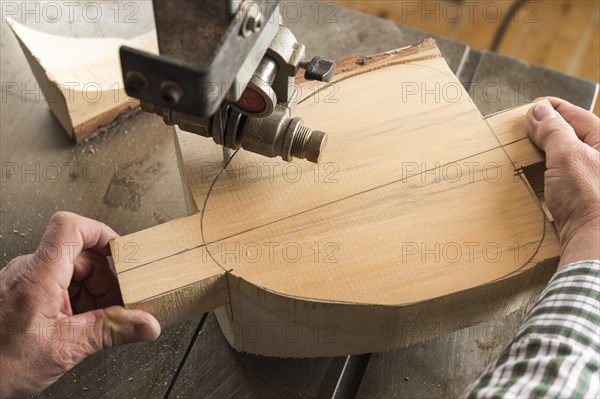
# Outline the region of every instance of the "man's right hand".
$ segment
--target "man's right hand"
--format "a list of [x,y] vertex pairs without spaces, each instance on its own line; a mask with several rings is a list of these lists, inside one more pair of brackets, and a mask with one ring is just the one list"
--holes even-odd
[[581,260],[600,259],[600,119],[592,113],[561,99],[550,97],[546,98],[554,108],[542,104],[532,107],[526,117],[526,124],[530,139],[546,154],[546,171],[544,177],[546,204],[554,219],[561,243],[561,255],[560,266]]

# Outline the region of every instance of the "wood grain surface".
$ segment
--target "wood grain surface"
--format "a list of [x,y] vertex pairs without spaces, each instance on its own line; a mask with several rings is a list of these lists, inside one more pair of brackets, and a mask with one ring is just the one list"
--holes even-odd
[[[148,310],[164,322],[207,310],[196,298],[206,298],[205,303],[223,302],[217,314],[229,343],[238,350],[272,356],[327,356],[380,351],[422,341],[424,336],[403,331],[409,323],[439,323],[438,335],[461,328],[451,325],[451,319],[460,325],[487,319],[478,312],[493,302],[513,296],[515,309],[531,300],[558,260],[558,240],[525,179],[515,178],[515,164],[503,146],[526,138],[522,127],[513,132],[515,120],[522,120],[523,108],[489,118],[502,134],[495,135],[439,54],[432,40],[418,46],[376,57],[353,58],[356,68],[345,67],[330,84],[301,83],[298,113],[310,124],[330,133],[327,155],[336,162],[315,166],[304,162],[267,161],[254,154],[239,150],[222,172],[220,153],[204,145],[202,137],[179,133],[182,167],[197,215],[115,240],[114,249],[133,243],[139,251],[134,262],[115,259],[125,305]],[[297,328],[297,343],[270,341],[264,334],[254,341],[239,331],[251,323],[272,323],[281,331]],[[190,292],[173,301],[170,296],[183,289]],[[334,341],[313,337],[334,332]],[[328,165],[336,170],[330,181],[326,174]],[[480,303],[467,306],[476,297]],[[447,87],[456,90],[451,98]]]
[[[103,221],[122,234],[135,232],[185,214],[183,195],[169,129],[150,115],[137,115],[120,126],[110,128],[104,138],[74,147],[41,98],[20,91],[15,95],[8,94],[0,109],[2,166],[19,165],[15,177],[3,169],[0,221],[4,264],[17,255],[32,252],[40,239],[45,223],[54,211],[66,209]],[[301,378],[302,369],[286,365],[287,360],[277,364],[290,372],[261,382],[263,389],[258,390],[254,379],[270,374],[270,359],[242,354],[226,347],[231,360],[211,366],[220,357],[212,355],[213,343],[223,339],[219,328],[200,329],[201,335],[195,335],[200,322],[199,317],[186,327],[186,334],[176,327],[163,330],[163,337],[153,344],[132,345],[103,352],[89,359],[37,397],[86,397],[97,398],[120,397],[164,397],[167,392],[183,397],[195,396],[204,382],[209,393],[214,389],[220,397],[233,397],[247,391],[247,397],[282,397],[290,378]],[[360,397],[449,397],[462,390],[502,346],[494,330],[508,338],[519,324],[519,317],[498,317],[495,321],[406,348],[370,357],[353,356],[342,373],[328,372],[305,381],[306,387],[298,391],[300,397],[316,392],[325,392],[320,397],[339,397],[340,393],[356,392],[348,384],[358,386],[366,365]],[[318,54],[339,58],[359,53],[372,54],[415,43],[431,34],[340,8],[331,20],[325,12],[328,3],[291,2],[286,23],[306,46],[309,58]],[[67,9],[58,21],[36,18],[35,13],[15,15],[26,25],[48,33],[84,37],[131,37],[151,29],[153,24],[150,1],[120,3],[119,24],[114,21],[114,2],[98,3],[102,8],[102,18],[96,24],[81,18],[81,7],[76,8],[76,18],[69,22]],[[514,79],[497,79],[509,72],[526,68],[529,74],[526,79],[547,93],[560,93],[562,84],[571,89],[574,102],[585,107],[594,100],[567,76],[561,80],[537,67],[507,60],[486,59],[487,77],[505,90],[514,86]],[[14,82],[30,90],[36,82],[16,40],[6,24],[2,23],[1,46],[2,82]],[[469,49],[463,44],[439,37],[438,42],[452,70],[456,73]],[[53,164],[66,165],[61,178],[44,178],[42,173]],[[507,106],[482,97],[476,105],[496,112]],[[336,386],[335,395],[307,385]],[[192,348],[203,340],[212,342],[196,354]],[[432,33],[438,25],[429,23],[421,29]],[[92,172],[99,167],[103,173],[99,179],[83,170]],[[183,375],[187,382],[167,389]],[[466,69],[479,66],[477,59],[470,59]],[[460,78],[468,89],[470,76],[466,73]],[[483,37],[478,31],[462,41]],[[349,366],[357,361],[363,365],[356,370]],[[587,66],[595,72],[593,56]],[[24,167],[35,171],[24,177]],[[40,9],[53,1],[41,1]],[[302,8],[299,14],[292,13],[298,5]],[[68,168],[71,164],[74,173],[69,177]],[[193,351],[186,357],[186,347]],[[317,362],[321,359],[310,359],[305,362]],[[25,235],[12,234],[15,229]],[[36,163],[42,166],[35,172]]]
[[128,40],[113,38],[76,38],[49,34],[29,28],[9,18],[8,23],[15,34],[51,110],[69,136],[77,142],[82,142],[106,130],[112,124],[129,117],[139,109],[139,101],[126,95],[121,74],[118,53],[120,46],[126,45],[154,53],[158,52],[155,32],[151,31]]

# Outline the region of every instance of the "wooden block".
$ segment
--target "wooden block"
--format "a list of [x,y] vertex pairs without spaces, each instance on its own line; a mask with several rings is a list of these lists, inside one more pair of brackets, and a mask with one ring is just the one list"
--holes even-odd
[[53,35],[31,29],[8,18],[8,23],[17,38],[37,81],[50,109],[69,136],[79,143],[88,139],[107,129],[111,124],[128,117],[139,109],[139,101],[127,96],[124,90],[118,53],[120,46],[126,45],[154,53],[158,52],[156,35],[154,31],[127,40],[111,38],[76,38]]
[[[115,262],[126,306],[146,308],[164,323],[174,322],[177,316],[207,311],[197,300],[202,297],[213,306],[221,301],[216,313],[224,336],[235,349],[269,356],[292,357],[333,356],[379,351],[406,346],[456,330],[467,324],[481,323],[507,314],[534,300],[556,268],[559,253],[558,238],[526,180],[515,176],[515,161],[505,147],[511,135],[521,135],[525,107],[484,120],[442,58],[432,40],[414,47],[374,57],[357,57],[339,62],[342,68],[331,84],[304,82],[298,87],[302,98],[297,111],[308,124],[329,132],[329,143],[324,162],[317,166],[301,161],[287,163],[243,151],[237,152],[225,170],[221,171],[221,150],[206,139],[189,133],[177,132],[180,165],[188,187],[188,202],[194,215],[114,240],[113,251],[131,242],[138,248],[135,278],[126,277],[132,266],[119,258]],[[191,285],[197,290],[170,303],[168,297]],[[525,149],[521,159],[532,157]]]
[[[524,122],[526,114],[530,107],[529,105],[517,107],[487,116],[486,120],[492,130],[496,135],[500,143],[507,152],[510,159],[514,162],[517,169],[521,169],[528,166],[544,161],[543,153],[529,140]],[[542,100],[540,103],[551,106],[549,100]]]

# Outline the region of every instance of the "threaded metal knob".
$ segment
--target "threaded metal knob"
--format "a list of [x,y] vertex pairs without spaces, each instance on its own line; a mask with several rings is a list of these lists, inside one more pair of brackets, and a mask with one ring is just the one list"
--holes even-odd
[[321,131],[315,130],[298,122],[293,132],[289,154],[291,158],[298,158],[307,160],[314,163],[319,163],[327,143],[327,134]]

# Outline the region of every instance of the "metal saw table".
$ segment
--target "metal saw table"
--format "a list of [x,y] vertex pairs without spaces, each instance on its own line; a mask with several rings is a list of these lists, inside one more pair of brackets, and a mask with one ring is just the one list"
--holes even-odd
[[[335,358],[300,359],[275,359],[237,353],[227,345],[212,313],[164,331],[158,341],[108,349],[86,360],[37,397],[83,398],[114,397],[261,397],[428,397],[456,397],[499,352],[511,337],[526,311],[521,308],[505,318],[484,325],[470,326],[447,336],[388,353]],[[0,210],[3,265],[19,254],[33,252],[51,215],[57,210],[68,210],[103,221],[121,234],[128,234],[185,215],[186,211],[171,129],[158,118],[148,114],[139,114],[101,136],[81,145],[74,146],[49,111],[15,38],[3,21],[1,29],[2,82],[15,82],[22,88],[16,95],[2,91],[0,139],[2,168]],[[446,60],[473,98],[483,115],[528,102],[542,95],[559,96],[588,109],[594,105],[597,84],[488,52],[473,51],[463,44],[441,38],[436,38]],[[358,54],[373,54],[415,43],[430,35],[380,19],[339,8],[328,3],[311,2],[283,2],[287,25],[307,48],[309,57],[319,54],[335,59]],[[150,2],[138,2],[133,24],[122,16],[116,25],[110,3],[102,4],[106,17],[93,24],[80,19],[70,22],[65,18],[51,23],[42,18],[37,23],[32,16],[24,21],[27,25],[50,33],[80,36],[112,36],[129,37],[153,28]]]

